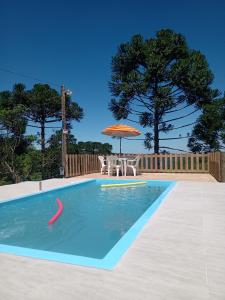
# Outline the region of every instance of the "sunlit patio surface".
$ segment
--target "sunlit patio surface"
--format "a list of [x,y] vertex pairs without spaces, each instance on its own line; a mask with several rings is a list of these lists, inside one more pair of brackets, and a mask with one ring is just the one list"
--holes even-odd
[[[225,184],[216,182],[209,174],[142,174],[138,179],[176,180],[177,184],[160,207],[141,232],[128,250],[113,271],[108,271],[23,257],[6,254],[0,254],[0,275],[1,279],[0,298],[5,300],[22,299],[95,299],[99,300],[104,299],[150,299],[155,300],[160,299],[179,300],[183,299],[192,300],[225,300]],[[38,182],[25,182],[20,184],[0,187],[0,200],[34,192],[38,189]],[[42,182],[44,189],[90,178],[107,178],[107,175],[91,174],[67,179],[53,179]]]

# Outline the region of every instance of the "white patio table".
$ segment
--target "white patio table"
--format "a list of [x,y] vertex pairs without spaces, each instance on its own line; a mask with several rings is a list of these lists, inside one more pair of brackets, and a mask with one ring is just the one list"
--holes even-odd
[[127,162],[128,158],[118,158],[119,161],[121,161],[122,169],[122,175],[125,176],[126,176],[127,170]]

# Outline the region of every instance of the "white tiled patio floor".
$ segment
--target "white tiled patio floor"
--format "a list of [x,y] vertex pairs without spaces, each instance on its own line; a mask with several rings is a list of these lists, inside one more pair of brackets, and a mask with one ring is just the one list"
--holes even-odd
[[[168,196],[166,200],[147,224],[113,271],[107,271],[28,258],[5,254],[0,254],[0,299],[4,300],[25,299],[37,300],[54,299],[99,300],[103,299],[156,300],[200,300],[225,300],[225,184],[210,182],[184,181],[180,180]],[[20,189],[20,194],[34,191],[37,186],[28,183],[19,189],[15,186],[7,187],[0,187],[0,194],[2,198],[15,196]],[[67,180],[44,182],[44,187],[62,184],[69,181],[81,180],[81,177]]]

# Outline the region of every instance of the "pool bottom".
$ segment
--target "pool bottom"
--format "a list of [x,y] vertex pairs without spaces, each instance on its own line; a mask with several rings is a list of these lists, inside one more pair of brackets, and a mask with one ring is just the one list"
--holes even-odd
[[[0,244],[0,252],[36,258],[64,263],[79,265],[88,267],[92,267],[110,270],[112,270],[129,247],[133,242],[143,227],[151,217],[160,205],[165,199],[166,196],[169,192],[174,186],[176,182],[168,181],[164,181],[163,183],[168,185],[165,190],[141,216],[130,228],[114,246],[102,259],[91,258],[87,257],[48,251],[34,249]],[[87,181],[79,183],[71,184],[74,185],[79,185],[84,184],[91,181],[87,179]],[[68,185],[55,189],[51,190],[55,190],[62,189],[68,187]],[[98,182],[107,182],[107,180],[95,180]],[[48,191],[44,191],[40,193],[44,193]],[[151,181],[155,183],[158,181]],[[20,198],[26,198],[25,196]],[[118,180],[121,182],[123,180]],[[148,180],[147,182],[152,182]],[[162,181],[157,182],[162,183]]]

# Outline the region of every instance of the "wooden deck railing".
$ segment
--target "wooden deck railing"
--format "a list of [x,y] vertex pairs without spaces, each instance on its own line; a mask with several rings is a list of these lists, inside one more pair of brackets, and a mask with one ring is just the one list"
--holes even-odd
[[209,154],[209,172],[212,176],[216,178],[217,181],[221,182],[225,182],[225,153],[223,152],[214,152]]
[[[139,164],[140,172],[147,173],[158,173],[162,172],[175,173],[209,173],[209,154],[199,154],[187,153],[185,154],[158,154],[160,155],[152,154],[141,154],[140,162]],[[98,172],[100,171],[100,163],[97,155],[92,155],[84,154],[78,155],[68,154],[66,164],[66,177],[76,176]],[[125,156],[131,158],[136,156],[139,154],[124,154],[123,157]]]
[[[209,173],[209,154],[201,154],[188,153],[184,154],[140,154],[140,160],[139,164],[140,172],[149,173],[147,172],[154,173],[162,173],[166,172],[171,173]],[[128,156],[131,157],[130,153]]]
[[78,176],[81,175],[93,173],[100,172],[100,163],[97,155],[81,154],[67,154],[66,159],[66,177]]
[[[209,173],[216,178],[219,182],[225,182],[225,153],[219,152],[205,154],[201,153],[196,154],[192,153],[178,154],[140,154],[140,159],[139,166],[140,172],[145,173]],[[66,177],[76,176],[93,173],[100,172],[100,163],[98,159],[98,155],[78,154],[79,155],[69,154],[66,157]],[[139,154],[124,154],[121,156],[132,158],[137,156]]]

